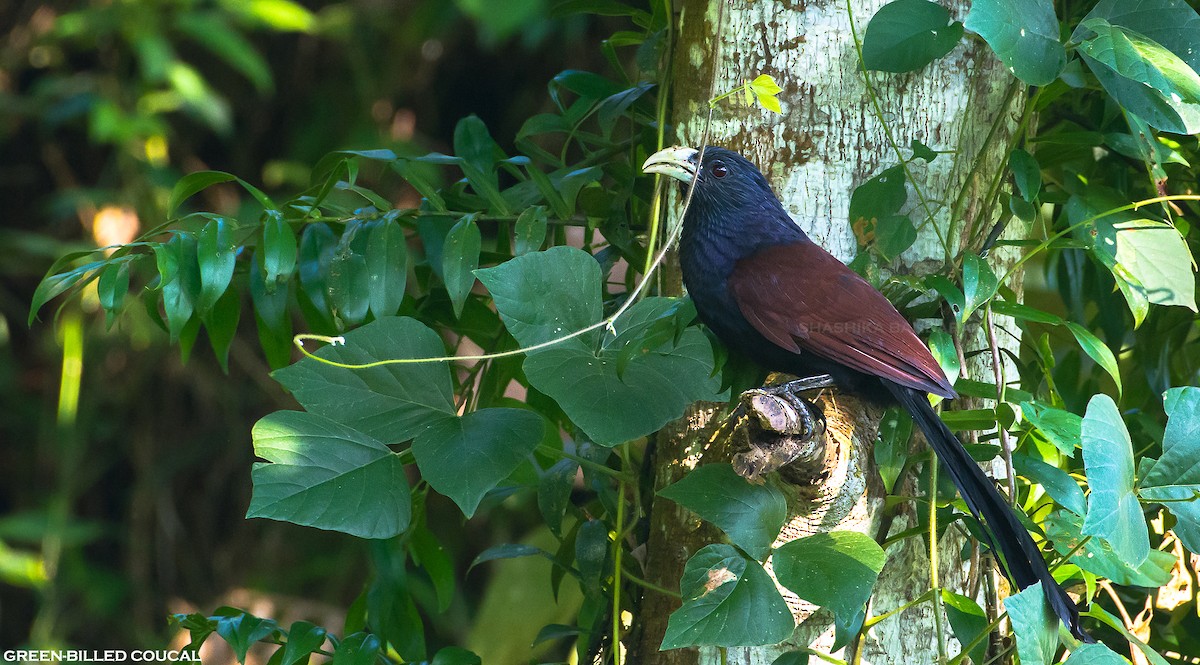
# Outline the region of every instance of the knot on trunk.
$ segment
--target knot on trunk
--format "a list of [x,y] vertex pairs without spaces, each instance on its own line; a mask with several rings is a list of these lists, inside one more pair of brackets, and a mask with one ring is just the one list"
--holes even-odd
[[800,380],[773,387],[746,391],[741,395],[737,409],[743,417],[738,431],[749,449],[734,456],[732,462],[737,473],[753,482],[761,482],[762,476],[778,469],[787,481],[794,484],[808,484],[825,475],[826,448],[825,441],[826,422],[824,415],[817,405],[801,397],[800,393],[813,387],[811,380]]

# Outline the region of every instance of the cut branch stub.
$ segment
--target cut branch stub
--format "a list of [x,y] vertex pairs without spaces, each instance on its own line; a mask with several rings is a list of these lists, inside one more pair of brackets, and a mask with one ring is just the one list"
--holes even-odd
[[776,470],[786,470],[789,482],[808,483],[825,474],[825,438],[826,424],[824,414],[816,405],[800,396],[800,392],[816,387],[806,378],[775,387],[747,391],[741,395],[738,411],[748,416],[739,430],[746,440],[749,449],[734,456],[732,462],[737,473],[753,482],[760,482],[764,475]]

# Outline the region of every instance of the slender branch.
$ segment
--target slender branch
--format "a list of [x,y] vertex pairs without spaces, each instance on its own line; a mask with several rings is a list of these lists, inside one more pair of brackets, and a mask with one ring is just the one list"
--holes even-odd
[[[990,301],[984,310],[984,320],[989,343],[997,394],[996,399],[997,416],[999,415],[999,407],[1003,403],[1006,387],[1004,374],[1003,361],[1000,355]],[[1013,448],[1009,433],[997,417],[997,432],[999,437],[1006,470],[1010,506],[1015,506],[1017,499],[1017,490],[1012,456]]]

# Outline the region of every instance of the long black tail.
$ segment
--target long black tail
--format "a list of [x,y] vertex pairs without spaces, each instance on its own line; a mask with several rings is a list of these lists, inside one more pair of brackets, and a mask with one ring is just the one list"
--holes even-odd
[[991,481],[929,404],[926,393],[885,381],[885,386],[911,414],[932,448],[949,473],[968,507],[991,541],[992,549],[1002,554],[1009,579],[1022,590],[1040,581],[1049,605],[1076,638],[1089,642],[1095,641],[1080,627],[1080,618],[1075,604],[1053,578],[1038,547]]

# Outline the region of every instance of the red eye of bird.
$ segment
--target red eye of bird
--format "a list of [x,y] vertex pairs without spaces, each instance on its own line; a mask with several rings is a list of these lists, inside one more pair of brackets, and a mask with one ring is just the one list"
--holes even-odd
[[710,170],[714,177],[719,178],[724,178],[728,173],[728,169],[723,162],[717,161],[712,164],[712,166]]

